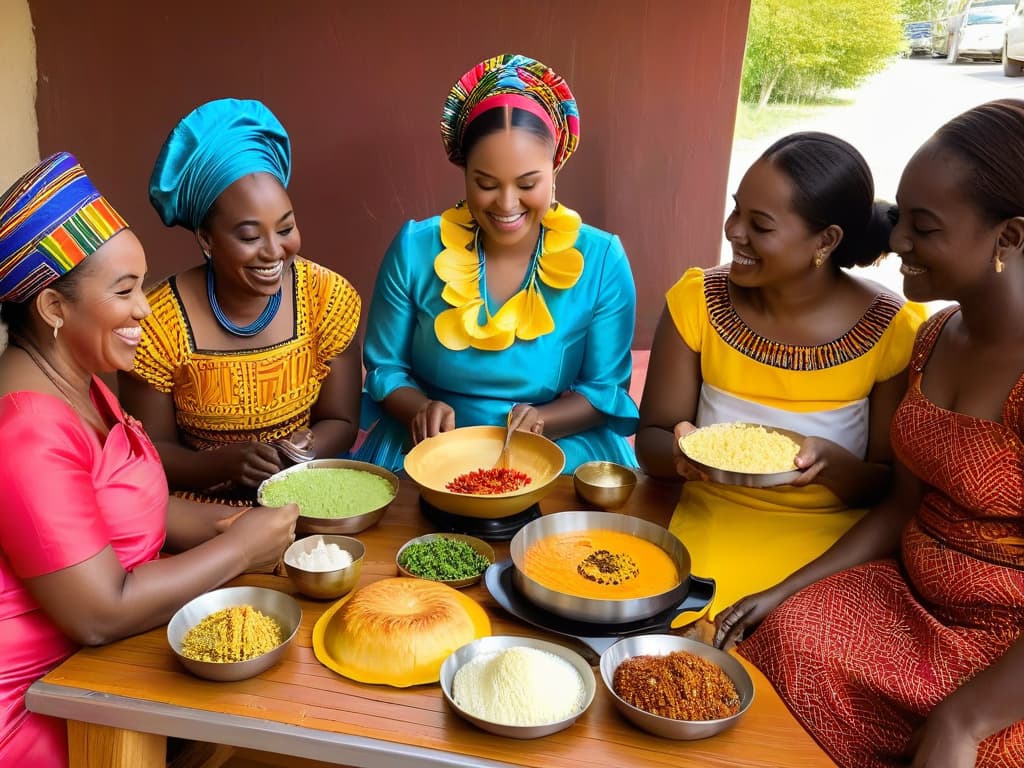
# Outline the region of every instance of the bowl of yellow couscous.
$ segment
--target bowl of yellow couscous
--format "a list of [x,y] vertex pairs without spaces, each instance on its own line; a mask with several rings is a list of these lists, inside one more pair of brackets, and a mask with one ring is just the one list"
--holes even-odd
[[762,425],[736,422],[714,424],[699,428],[679,439],[680,451],[712,481],[725,484],[752,487],[768,487],[789,484],[801,474],[794,462],[805,437],[794,431]]
[[349,534],[361,532],[378,522],[398,493],[399,481],[395,474],[381,467],[365,462],[340,459],[316,459],[286,468],[261,483],[257,491],[257,499],[263,506],[280,506],[294,501],[301,511],[295,527],[298,533]]
[[216,681],[234,681],[249,678],[261,673],[279,661],[296,633],[301,621],[301,609],[297,601],[289,595],[272,589],[256,587],[230,587],[214,590],[194,598],[175,613],[167,627],[168,642],[183,666],[197,676]]

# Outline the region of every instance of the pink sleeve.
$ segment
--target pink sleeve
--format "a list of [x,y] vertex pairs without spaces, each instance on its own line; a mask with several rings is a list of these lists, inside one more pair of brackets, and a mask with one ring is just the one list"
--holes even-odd
[[17,575],[23,579],[45,575],[79,563],[93,556],[110,544],[110,535],[98,509],[93,478],[93,467],[101,447],[69,407],[55,397],[31,392],[15,392],[0,399],[0,495],[3,508],[0,517],[0,547]]

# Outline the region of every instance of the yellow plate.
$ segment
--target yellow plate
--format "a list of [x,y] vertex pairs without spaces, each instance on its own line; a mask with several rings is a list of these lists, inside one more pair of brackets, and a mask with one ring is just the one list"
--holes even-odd
[[[314,654],[323,665],[341,675],[357,682],[405,687],[439,682],[442,664],[449,654],[466,643],[491,634],[490,620],[483,608],[470,598],[450,587],[439,583],[416,578],[396,577],[374,582],[340,599],[320,617],[314,626],[312,639]],[[395,637],[391,643],[384,637],[369,637],[360,632],[350,657],[363,657],[345,660],[344,644],[348,638],[342,625],[341,611],[353,598],[368,589],[377,592],[382,609],[381,625],[392,627],[404,617],[409,620],[409,631],[402,637]],[[449,601],[441,610],[457,607],[465,612],[472,626],[472,636],[433,638],[421,625],[430,623],[430,607],[444,601]]]
[[564,453],[555,443],[542,436],[517,430],[510,441],[509,466],[528,475],[532,481],[519,490],[504,494],[484,495],[452,493],[444,486],[459,475],[479,469],[492,467],[499,456],[505,436],[504,427],[474,426],[445,432],[421,442],[409,451],[404,462],[405,472],[419,485],[422,498],[442,511],[462,516],[491,519],[502,518],[522,512],[545,496],[565,465]]

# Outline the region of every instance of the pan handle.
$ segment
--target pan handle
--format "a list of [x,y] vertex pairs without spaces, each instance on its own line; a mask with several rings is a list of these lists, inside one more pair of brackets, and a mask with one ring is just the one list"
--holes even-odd
[[674,610],[666,624],[666,629],[681,627],[693,623],[705,615],[715,595],[716,585],[714,579],[696,576],[691,574],[689,578],[689,587],[686,597]]

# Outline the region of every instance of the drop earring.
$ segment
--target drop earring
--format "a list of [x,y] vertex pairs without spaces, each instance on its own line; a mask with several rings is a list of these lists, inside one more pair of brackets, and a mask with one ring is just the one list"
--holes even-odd
[[814,258],[813,263],[816,268],[820,268],[824,264],[825,260],[825,249],[821,247],[817,252]]
[[997,253],[994,258],[995,272],[998,273],[1002,273],[1004,267],[1004,263],[1001,258],[1001,255]]
[[552,188],[550,208],[554,209],[557,205],[556,194],[556,185],[553,181]]
[[55,323],[53,327],[53,337],[55,341],[58,336],[58,332],[62,325],[63,321],[58,319]]

